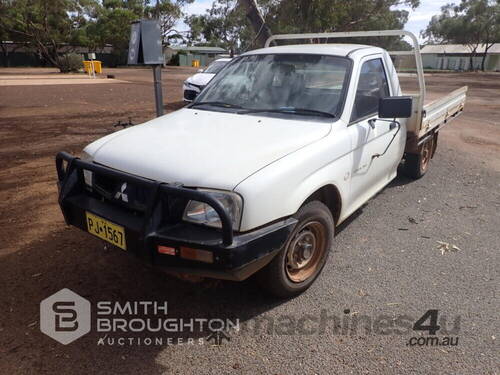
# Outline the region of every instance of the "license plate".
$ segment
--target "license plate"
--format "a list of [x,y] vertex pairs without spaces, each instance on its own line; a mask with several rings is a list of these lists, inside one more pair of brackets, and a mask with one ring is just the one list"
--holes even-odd
[[121,248],[126,251],[125,231],[123,227],[113,223],[107,220],[93,214],[89,212],[86,212],[86,216],[87,228],[88,232],[112,244]]

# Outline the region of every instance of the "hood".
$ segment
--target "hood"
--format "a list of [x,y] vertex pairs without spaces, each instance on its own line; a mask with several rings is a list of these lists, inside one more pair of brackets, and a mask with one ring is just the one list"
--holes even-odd
[[215,75],[216,74],[208,73],[198,73],[186,79],[186,82],[191,83],[198,86],[205,86]]
[[186,186],[232,190],[240,182],[255,172],[278,159],[326,136],[332,127],[330,123],[285,119],[188,109],[182,109],[143,124],[131,127],[111,134],[87,146],[85,150],[94,161],[103,165],[139,176],[169,183],[178,182]]

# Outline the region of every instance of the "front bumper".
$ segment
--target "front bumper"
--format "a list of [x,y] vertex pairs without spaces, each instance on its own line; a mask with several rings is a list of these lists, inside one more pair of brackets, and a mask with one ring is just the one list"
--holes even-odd
[[[267,264],[282,247],[297,221],[293,218],[288,218],[250,232],[234,234],[230,218],[220,203],[207,194],[193,189],[146,179],[76,158],[64,152],[60,152],[56,157],[59,192],[59,204],[67,224],[87,231],[86,212],[90,212],[114,223],[124,227],[128,252],[152,265],[170,271],[223,279],[243,280]],[[88,188],[84,181],[84,171],[91,171],[94,176],[106,177],[109,181],[115,181],[118,187],[125,183],[142,190],[145,201],[143,209],[132,208],[112,197],[105,197]],[[183,209],[189,200],[196,200],[210,205],[219,214],[222,224],[221,230],[206,227],[181,221]],[[213,263],[208,263],[182,258],[179,250],[182,246],[212,252]],[[175,249],[175,255],[158,254],[158,246],[167,246]]]

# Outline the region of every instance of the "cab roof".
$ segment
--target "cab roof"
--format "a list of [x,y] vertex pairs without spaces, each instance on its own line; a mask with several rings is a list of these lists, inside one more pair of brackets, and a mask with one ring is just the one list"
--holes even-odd
[[276,46],[254,50],[245,53],[242,55],[265,54],[319,54],[326,55],[347,56],[351,53],[358,50],[366,50],[365,53],[370,49],[374,53],[381,52],[383,49],[376,47],[367,45],[355,44],[345,44],[337,43],[335,44],[306,44],[290,45]]

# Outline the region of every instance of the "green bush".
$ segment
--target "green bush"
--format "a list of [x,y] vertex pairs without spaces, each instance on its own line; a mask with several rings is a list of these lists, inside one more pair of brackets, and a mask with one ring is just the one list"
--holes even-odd
[[174,54],[168,62],[167,65],[172,66],[179,66],[179,54]]
[[76,53],[69,53],[64,55],[63,55],[58,58],[58,62],[59,68],[62,73],[77,72],[83,68],[83,59],[81,55]]

